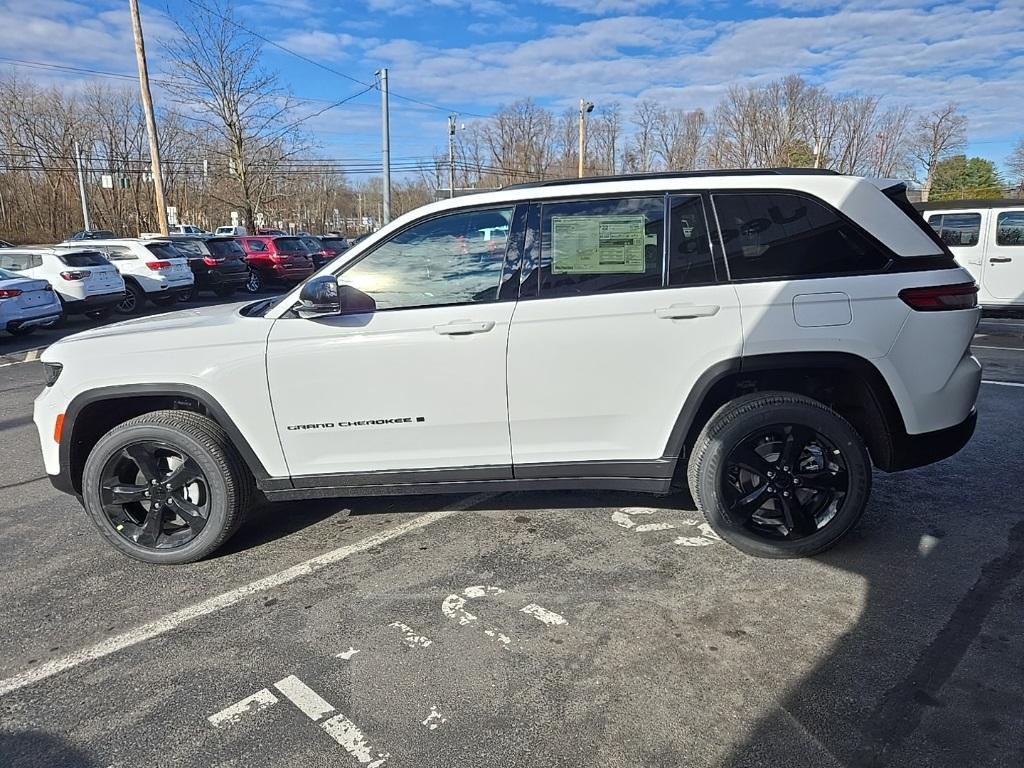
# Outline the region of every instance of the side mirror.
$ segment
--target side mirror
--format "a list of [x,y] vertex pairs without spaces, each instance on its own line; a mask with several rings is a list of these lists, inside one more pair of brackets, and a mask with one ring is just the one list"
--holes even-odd
[[324,316],[337,315],[341,313],[342,306],[339,294],[337,278],[331,275],[322,275],[307,281],[303,286],[300,293],[298,305],[295,309],[299,316],[306,319]]

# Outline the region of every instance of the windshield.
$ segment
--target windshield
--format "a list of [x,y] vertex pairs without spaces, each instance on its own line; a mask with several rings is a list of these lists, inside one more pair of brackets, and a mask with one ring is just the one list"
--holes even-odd
[[58,259],[67,266],[79,268],[84,267],[95,267],[107,265],[109,262],[102,254],[96,251],[85,251],[73,253],[63,254],[58,254]]

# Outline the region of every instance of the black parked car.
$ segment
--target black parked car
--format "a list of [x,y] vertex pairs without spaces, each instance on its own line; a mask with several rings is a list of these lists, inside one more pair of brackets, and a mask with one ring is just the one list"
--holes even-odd
[[117,239],[116,234],[110,230],[83,230],[72,233],[67,239],[67,241],[92,240],[96,240]]
[[249,273],[244,251],[233,237],[173,237],[174,248],[187,257],[194,276],[194,289],[181,300],[191,300],[202,290],[209,290],[222,297],[230,296],[247,283]]

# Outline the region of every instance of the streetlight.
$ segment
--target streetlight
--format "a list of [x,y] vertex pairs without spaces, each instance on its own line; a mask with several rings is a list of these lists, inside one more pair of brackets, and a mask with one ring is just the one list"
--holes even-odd
[[581,98],[579,108],[579,152],[578,175],[581,179],[584,174],[584,158],[586,138],[586,115],[592,112],[595,106],[594,103]]

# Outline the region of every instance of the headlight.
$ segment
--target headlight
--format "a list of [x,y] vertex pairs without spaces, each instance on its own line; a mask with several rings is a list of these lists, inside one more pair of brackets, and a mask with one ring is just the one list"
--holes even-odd
[[56,383],[63,369],[63,365],[59,363],[45,362],[43,363],[46,379],[46,386],[49,387]]

